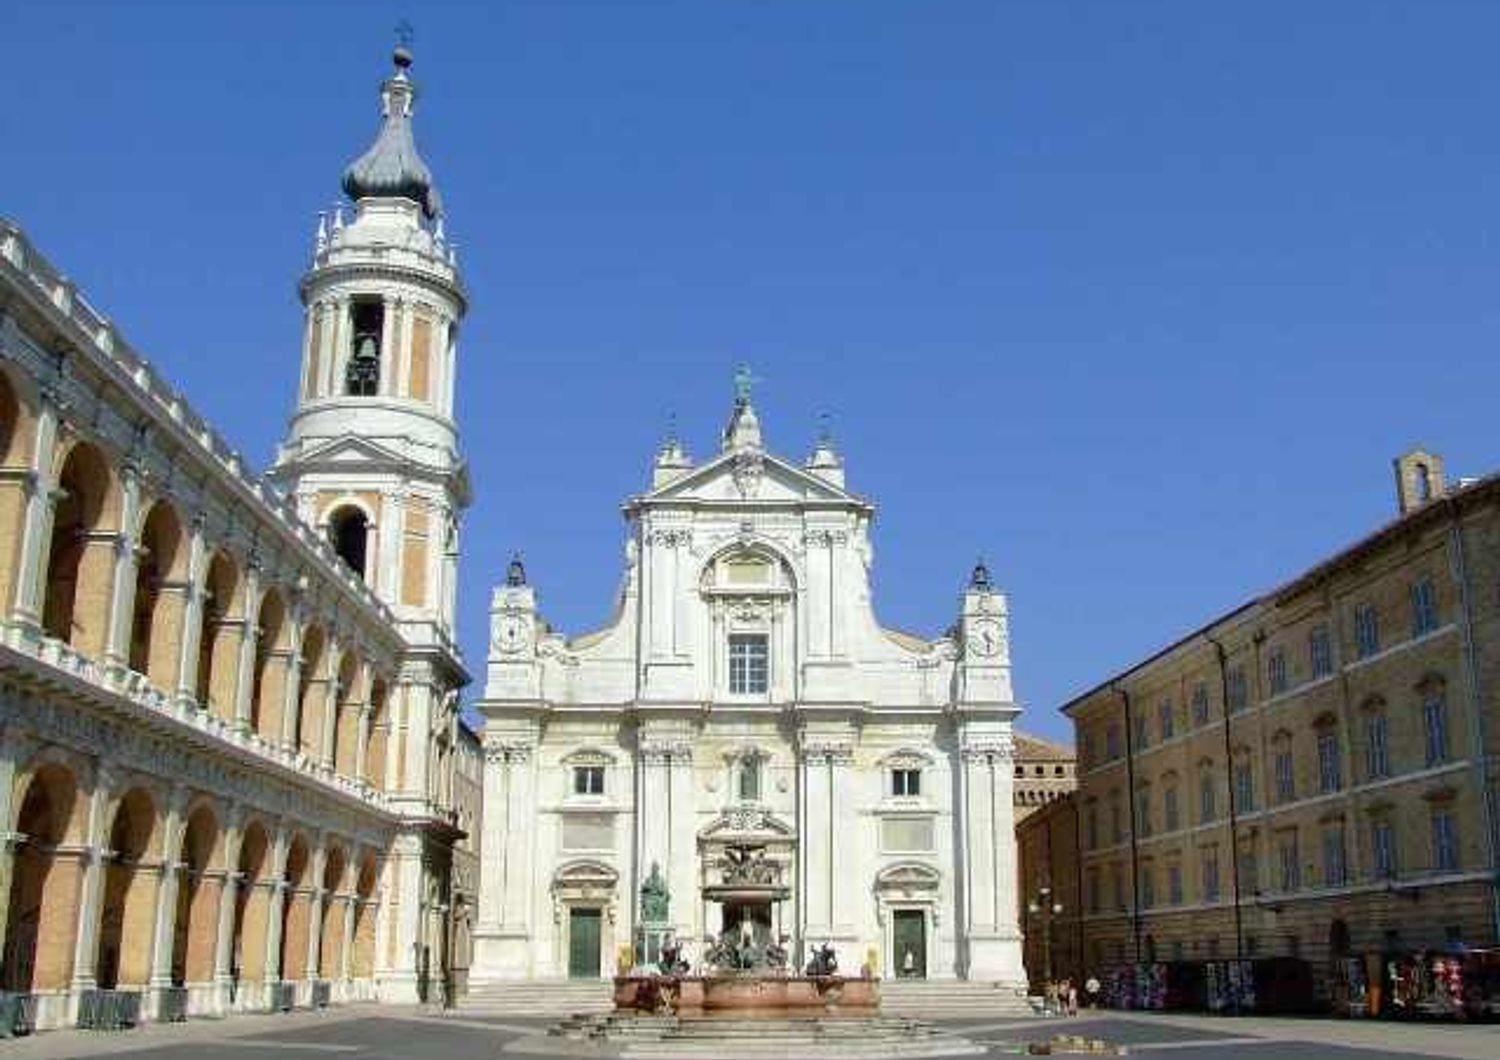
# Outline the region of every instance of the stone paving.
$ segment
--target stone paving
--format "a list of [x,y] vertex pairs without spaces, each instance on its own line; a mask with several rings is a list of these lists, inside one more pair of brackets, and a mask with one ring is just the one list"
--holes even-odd
[[[441,1013],[430,1009],[363,1006],[332,1011],[153,1026],[120,1033],[61,1031],[0,1043],[0,1060],[41,1060],[110,1055],[129,1060],[324,1060],[343,1056],[364,1060],[442,1059],[446,1060],[520,1060],[544,1056],[606,1057],[609,1053],[583,1043],[551,1043],[542,1051],[529,1051],[530,1039],[540,1045],[551,1020]],[[1376,1060],[1434,1056],[1471,1060],[1496,1060],[1500,1055],[1500,1025],[1409,1024],[1311,1019],[1236,1018],[1102,1012],[1066,1019],[943,1020],[940,1025],[991,1048],[992,1055],[1012,1054],[1025,1043],[1065,1032],[1124,1045],[1130,1054],[1159,1054],[1170,1060],[1229,1055],[1265,1058]]]

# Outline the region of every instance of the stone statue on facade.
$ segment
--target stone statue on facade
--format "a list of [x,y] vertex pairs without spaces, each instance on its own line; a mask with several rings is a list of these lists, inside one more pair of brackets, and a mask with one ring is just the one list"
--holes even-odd
[[648,923],[661,923],[668,920],[670,896],[668,889],[660,871],[659,863],[653,862],[647,879],[643,882],[640,895],[641,917],[642,921]]
[[682,943],[674,937],[669,937],[662,943],[658,965],[658,970],[662,975],[679,976],[687,974],[690,969],[689,963],[682,955]]

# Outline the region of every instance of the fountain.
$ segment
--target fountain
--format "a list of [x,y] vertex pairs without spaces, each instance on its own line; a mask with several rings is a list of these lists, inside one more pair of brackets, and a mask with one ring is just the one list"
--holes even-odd
[[815,948],[801,976],[788,967],[788,935],[776,932],[772,906],[790,897],[777,863],[766,857],[763,844],[735,843],[725,848],[720,883],[704,885],[703,898],[721,909],[721,934],[705,938],[698,973],[683,956],[682,945],[667,928],[669,896],[656,864],[641,889],[641,927],[637,948],[646,965],[614,979],[615,1011],[734,1018],[845,1015],[874,1015],[879,1009],[878,983],[873,979],[840,977],[835,950],[829,943]]

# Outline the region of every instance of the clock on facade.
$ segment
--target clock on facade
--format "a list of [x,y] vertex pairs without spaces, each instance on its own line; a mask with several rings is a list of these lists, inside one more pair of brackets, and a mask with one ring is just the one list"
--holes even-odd
[[526,646],[528,630],[526,621],[522,617],[514,615],[507,615],[499,618],[495,625],[492,638],[492,645],[495,650],[508,653],[518,652]]
[[975,622],[971,625],[968,640],[968,648],[978,656],[987,657],[997,654],[1000,650],[1003,632],[1000,622],[990,619]]

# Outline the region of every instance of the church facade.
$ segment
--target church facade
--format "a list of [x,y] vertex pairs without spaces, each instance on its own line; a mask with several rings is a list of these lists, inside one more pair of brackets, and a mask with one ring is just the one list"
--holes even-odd
[[695,465],[674,439],[655,457],[650,490],[626,502],[625,570],[613,619],[604,629],[571,639],[547,625],[519,561],[493,594],[485,692],[483,856],[471,983],[552,977],[594,978],[655,960],[664,941],[676,941],[689,964],[720,963],[727,952],[754,950],[799,969],[830,944],[844,973],[1024,983],[1015,883],[1012,698],[1006,599],[980,564],[960,597],[950,632],[928,640],[880,626],[871,599],[871,503],[846,488],[843,462],[825,438],[804,463],[770,453],[743,376],[717,456]]

